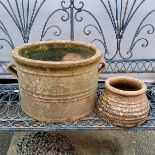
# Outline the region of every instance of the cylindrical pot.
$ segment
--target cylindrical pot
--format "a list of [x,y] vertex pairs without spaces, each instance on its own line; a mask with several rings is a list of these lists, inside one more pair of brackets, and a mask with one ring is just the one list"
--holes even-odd
[[78,42],[68,41],[49,41],[46,42],[29,43],[14,49],[12,55],[15,61],[16,70],[13,66],[13,64],[8,65],[8,71],[12,73],[18,80],[20,89],[21,99],[21,106],[24,112],[35,119],[42,121],[51,122],[68,122],[77,120],[89,114],[93,111],[96,99],[96,92],[99,72],[103,69],[105,65],[103,61],[101,66],[102,67],[98,68],[101,58],[102,54],[101,50],[96,47],[95,45]]
[[103,94],[100,97],[97,104],[97,112],[100,117],[105,121],[114,125],[124,127],[132,127],[140,124],[145,122],[146,121],[149,110],[149,102],[147,98],[146,93],[147,88],[145,84],[145,83],[140,80],[130,77],[116,76],[118,77],[114,77],[108,78],[105,82],[105,90]]

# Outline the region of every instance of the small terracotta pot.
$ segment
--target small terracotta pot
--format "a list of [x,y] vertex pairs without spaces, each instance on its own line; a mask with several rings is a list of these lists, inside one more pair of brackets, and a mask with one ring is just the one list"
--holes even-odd
[[146,121],[149,110],[149,103],[146,94],[145,95],[147,88],[145,84],[145,83],[140,80],[131,77],[127,77],[117,76],[119,77],[114,77],[108,78],[105,82],[105,90],[103,94],[100,97],[97,104],[97,112],[100,117],[105,121],[114,125],[124,127],[132,127],[140,124],[145,122]]
[[[66,41],[47,41],[43,42],[29,43],[14,49],[12,54],[15,61],[16,70],[13,66],[13,64],[8,65],[8,71],[15,76],[18,80],[20,89],[21,99],[21,106],[24,112],[29,115],[35,119],[42,121],[51,122],[68,122],[77,120],[90,114],[94,109],[95,104],[96,100],[96,94],[98,78],[100,72],[101,72],[105,65],[103,61],[101,63],[102,52],[101,50],[94,45],[80,42]],[[102,65],[99,69],[99,62]]]

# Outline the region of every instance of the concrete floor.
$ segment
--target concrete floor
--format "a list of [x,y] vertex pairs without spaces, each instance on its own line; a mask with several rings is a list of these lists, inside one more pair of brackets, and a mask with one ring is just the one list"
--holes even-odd
[[155,131],[143,131],[131,132],[132,131],[124,133],[129,137],[129,139],[131,144],[134,149],[135,153],[135,155],[155,155]]
[[[79,153],[81,155],[132,155],[155,155],[155,131],[124,131],[120,130],[116,131],[110,130],[100,130],[96,131],[81,131],[73,132],[75,131],[62,132],[72,139],[74,144],[78,147]],[[10,147],[8,151],[7,155],[16,155],[16,143],[19,137],[20,137],[26,133],[22,132],[16,132],[13,137],[11,143]]]
[[0,134],[0,155],[6,155],[7,152],[9,148],[10,143],[12,138],[13,132],[5,132],[1,131]]

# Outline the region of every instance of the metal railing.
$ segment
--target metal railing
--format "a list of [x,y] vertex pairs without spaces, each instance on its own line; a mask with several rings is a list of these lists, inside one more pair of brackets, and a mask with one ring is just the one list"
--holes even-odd
[[[49,21],[53,18],[54,15],[60,16],[61,11],[61,20],[64,22],[69,22],[70,34],[70,40],[74,40],[76,31],[75,22],[82,23],[85,15],[87,14],[95,22],[86,24],[83,29],[83,33],[88,36],[93,32],[91,31],[95,31],[100,35],[94,37],[91,43],[101,43],[103,51],[103,55],[108,65],[106,73],[120,73],[127,72],[131,73],[136,72],[141,73],[154,72],[154,63],[155,59],[132,59],[133,55],[133,50],[136,44],[140,42],[142,47],[147,47],[149,43],[148,39],[143,36],[139,36],[145,28],[148,36],[154,33],[154,23],[147,23],[147,18],[155,13],[155,9],[148,12],[142,19],[138,26],[135,30],[131,44],[126,52],[123,50],[122,52],[122,42],[124,34],[129,26],[129,24],[132,20],[141,7],[145,4],[146,0],[136,1],[137,0],[132,0],[129,6],[129,0],[124,1],[122,0],[114,0],[115,5],[116,6],[112,7],[111,0],[99,0],[100,4],[106,12],[112,25],[115,35],[115,39],[117,46],[113,51],[109,52],[109,51],[104,33],[103,26],[96,16],[92,13],[91,8],[87,9],[85,8],[85,4],[83,1],[67,0],[61,0],[60,3],[60,7],[50,11],[52,11],[47,18],[44,24],[39,26],[42,27],[42,31],[40,35],[40,40],[44,40],[48,32],[52,29],[55,32],[51,35],[57,36],[61,36],[62,31],[61,27],[56,25],[53,20],[52,26]],[[16,26],[23,40],[23,44],[29,42],[30,34],[31,36],[32,27],[38,27],[38,25],[35,25],[35,21],[40,11],[45,4],[48,3],[48,0],[34,0],[34,4],[30,6],[30,0],[19,0],[15,0],[12,2],[9,0],[0,0],[0,7],[2,7],[9,16]],[[1,19],[0,22],[0,31],[4,34],[0,38],[0,51],[3,47],[4,42],[12,49],[16,47],[10,31],[8,31],[7,27]],[[3,62],[2,59],[0,63],[1,71],[0,69],[1,74],[7,74],[5,65],[9,62]],[[119,59],[115,60],[117,56]]]

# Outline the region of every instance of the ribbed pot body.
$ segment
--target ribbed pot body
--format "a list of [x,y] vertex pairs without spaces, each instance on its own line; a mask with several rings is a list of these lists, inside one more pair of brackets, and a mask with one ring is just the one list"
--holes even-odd
[[22,65],[17,63],[18,73],[21,97],[21,105],[23,110],[29,115],[38,120],[44,121],[55,122],[71,121],[76,120],[89,114],[93,111],[96,98],[96,91],[98,75],[97,71],[98,63],[87,66],[63,70],[59,69],[60,70],[56,70],[45,68],[36,68],[26,67]]
[[40,121],[61,123],[59,122],[68,122],[77,120],[85,116],[90,114],[94,109],[96,98],[96,93],[98,77],[98,66],[101,55],[99,55],[98,58],[90,63],[81,62],[79,65],[72,66],[68,64],[68,67],[63,67],[67,64],[65,62],[64,66],[59,64],[54,66],[46,65],[41,66],[34,63],[29,65],[24,63],[18,59],[14,58],[15,60],[15,64],[17,69],[19,86],[20,87],[21,101],[21,106],[24,112],[35,119]]
[[146,121],[149,110],[149,103],[146,94],[144,93],[138,95],[138,93],[135,95],[126,95],[128,91],[124,91],[124,96],[123,94],[123,90],[121,90],[122,92],[122,94],[119,93],[119,90],[117,94],[117,89],[113,88],[115,89],[115,92],[114,92],[110,90],[107,85],[104,92],[100,97],[97,104],[97,112],[100,117],[105,121],[109,123],[113,124],[117,126],[126,127],[132,127],[143,123]]

